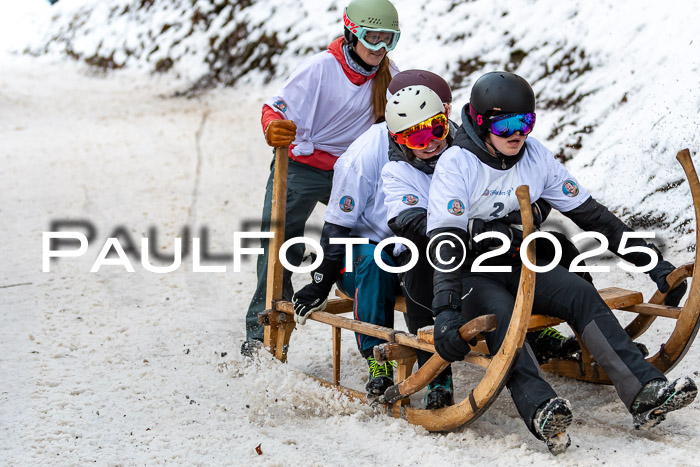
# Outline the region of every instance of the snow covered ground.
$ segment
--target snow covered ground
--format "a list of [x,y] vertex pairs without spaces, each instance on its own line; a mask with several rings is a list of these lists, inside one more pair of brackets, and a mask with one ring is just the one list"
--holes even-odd
[[[169,98],[178,87],[168,76],[152,77],[133,69],[100,76],[78,64],[49,57],[38,59],[0,54],[0,265],[0,464],[13,465],[61,464],[312,465],[523,465],[700,465],[700,405],[696,402],[650,432],[633,431],[630,417],[612,389],[551,377],[552,385],[574,405],[573,445],[562,457],[554,458],[527,432],[506,391],[474,425],[446,434],[433,434],[348,400],[304,377],[301,370],[326,378],[331,377],[329,328],[312,322],[293,334],[288,364],[282,365],[264,354],[250,362],[237,353],[244,336],[244,313],[253,291],[254,265],[249,259],[236,274],[229,259],[226,273],[193,273],[191,254],[177,271],[166,274],[149,273],[133,257],[134,274],[116,266],[103,266],[97,274],[88,272],[105,241],[117,228],[137,245],[153,226],[158,232],[158,252],[172,253],[172,239],[187,225],[194,235],[208,228],[211,254],[231,254],[234,232],[248,230],[259,216],[271,154],[260,135],[259,108],[275,87],[254,86],[214,90],[195,99]],[[613,156],[591,162],[598,150],[587,150],[569,166],[596,195],[634,207],[638,198],[626,199],[626,189],[646,181],[650,170],[666,181],[683,177],[671,158],[677,149],[670,138],[672,122],[684,121],[697,130],[697,72],[693,88],[687,76],[672,86],[674,101],[653,102],[657,86],[670,88],[671,77],[637,91],[637,117],[652,126],[649,109],[664,109],[663,157],[649,168],[631,160],[636,134],[644,148],[653,136],[633,129],[633,111],[622,108],[602,118],[609,123],[625,118],[628,135],[603,137],[599,132],[590,142],[596,149],[611,144],[626,156],[618,164]],[[84,257],[55,260],[49,273],[42,273],[42,234],[56,220],[81,219],[95,226],[96,235]],[[343,385],[361,390],[367,372],[349,333],[343,333]],[[652,294],[654,285],[644,276],[625,274],[613,265],[611,273],[596,275],[597,286],[616,285]],[[696,344],[670,376],[700,375],[700,344]],[[670,321],[662,319],[642,339],[654,350],[672,329]],[[477,382],[482,371],[464,365],[457,368],[458,395],[464,396],[470,381]],[[668,255],[675,264],[691,261],[686,233]],[[688,204],[682,189],[676,192],[680,199],[669,211],[686,212]],[[676,102],[690,113],[679,120],[673,115]],[[626,174],[619,184],[607,183],[614,173]],[[691,151],[697,152],[697,131],[691,131]],[[322,214],[318,209],[310,224],[319,226]],[[688,86],[688,100],[680,102],[683,86]],[[665,238],[674,235],[670,229],[659,233]],[[638,45],[631,55],[639,59]]]
[[[270,154],[258,132],[258,113],[265,91],[221,89],[196,100],[166,98],[167,85],[124,73],[95,77],[71,64],[40,62],[15,57],[4,59],[0,76],[2,192],[3,264],[0,270],[0,420],[0,459],[7,464],[81,464],[93,461],[103,464],[345,465],[351,458],[359,465],[513,464],[622,465],[695,465],[699,464],[700,407],[696,405],[670,416],[668,421],[650,434],[633,431],[630,417],[611,389],[551,377],[556,390],[573,401],[576,417],[571,433],[575,446],[555,461],[522,424],[506,391],[475,425],[447,434],[433,434],[347,400],[302,376],[301,369],[326,378],[331,377],[329,329],[314,322],[293,334],[289,365],[282,365],[263,354],[256,362],[245,361],[237,352],[244,335],[243,313],[253,290],[254,268],[249,260],[237,274],[226,261],[227,273],[192,273],[191,255],[176,272],[160,275],[147,272],[134,259],[134,274],[115,266],[104,266],[97,274],[88,271],[110,232],[122,225],[136,242],[153,226],[159,227],[159,247],[165,247],[182,226],[210,228],[212,253],[232,252],[232,232],[240,230],[242,221],[258,216]],[[69,218],[90,220],[98,232],[85,257],[56,260],[48,273],[41,273],[41,232],[48,230],[51,221]],[[350,334],[344,334],[344,384],[361,390],[365,380],[365,363],[359,358]],[[614,273],[601,278],[601,286],[618,279],[626,287],[652,292],[651,280]],[[696,345],[671,376],[691,374],[699,368],[700,348]],[[466,366],[459,371],[460,392],[481,373]],[[662,339],[669,323],[646,336],[646,344]],[[262,456],[254,450],[261,442]]]

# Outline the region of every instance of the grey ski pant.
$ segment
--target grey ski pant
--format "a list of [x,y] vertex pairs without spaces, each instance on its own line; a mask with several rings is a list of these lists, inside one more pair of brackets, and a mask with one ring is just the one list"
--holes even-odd
[[[327,204],[331,191],[333,175],[333,171],[324,171],[289,159],[287,189],[287,199],[285,225],[285,240],[296,237],[303,236],[306,223],[318,202]],[[268,240],[263,238],[261,242],[264,253],[257,258],[257,287],[249,306],[246,316],[246,339],[262,339],[264,328],[257,323],[257,315],[265,309],[268,259]],[[271,204],[274,170],[275,163],[273,159],[266,189],[262,217],[261,231],[270,231],[271,215]],[[296,244],[287,251],[287,258],[291,264],[297,265],[301,264],[305,247],[301,244]],[[285,270],[283,277],[283,298],[290,301],[294,292],[291,282],[291,272]]]
[[[592,284],[562,267],[558,266],[549,272],[537,274],[533,307],[538,312],[563,319],[581,336],[585,345],[612,381],[621,400],[629,410],[634,399],[644,385],[654,379],[665,379],[664,374],[647,362],[639,350],[626,333]],[[484,314],[493,313],[497,315],[498,325],[496,330],[484,335],[490,353],[494,354],[502,344],[510,321],[517,291],[521,265],[514,265],[511,273],[466,273],[463,279],[463,291],[462,312],[469,318]],[[538,406],[557,395],[545,380],[531,348],[526,342],[512,370],[507,385],[517,409],[529,429],[533,433],[532,420]]]

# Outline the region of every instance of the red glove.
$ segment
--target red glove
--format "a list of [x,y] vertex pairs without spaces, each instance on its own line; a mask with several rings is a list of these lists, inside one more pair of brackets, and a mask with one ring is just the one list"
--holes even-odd
[[265,133],[265,138],[268,145],[274,147],[282,147],[289,146],[294,141],[296,133],[296,124],[291,120],[283,120],[273,120],[268,126]]

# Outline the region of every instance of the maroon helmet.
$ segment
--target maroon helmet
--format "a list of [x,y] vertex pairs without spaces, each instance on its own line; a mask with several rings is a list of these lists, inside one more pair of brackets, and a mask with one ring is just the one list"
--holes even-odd
[[436,74],[429,71],[413,69],[415,70],[408,70],[397,73],[392,79],[388,88],[388,92],[393,95],[401,89],[409,86],[422,85],[428,87],[438,95],[443,103],[452,103],[452,94],[450,86],[443,78]]

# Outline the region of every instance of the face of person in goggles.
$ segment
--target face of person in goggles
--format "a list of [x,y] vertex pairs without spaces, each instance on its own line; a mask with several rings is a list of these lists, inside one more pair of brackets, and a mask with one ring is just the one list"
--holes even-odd
[[447,143],[446,139],[449,129],[447,117],[445,113],[440,113],[412,127],[397,134],[392,134],[392,138],[398,143],[406,146],[413,151],[414,155],[421,159],[427,159],[434,156],[444,150]]
[[346,11],[344,14],[344,24],[358,39],[358,53],[363,52],[373,53],[378,57],[381,53],[382,58],[388,52],[394,49],[400,36],[400,32],[390,30],[366,28],[362,26],[356,25],[353,21],[349,19]]
[[524,114],[511,114],[495,116],[489,119],[490,126],[488,130],[487,140],[495,150],[507,156],[513,156],[518,154],[524,144],[528,134],[533,130],[536,118],[534,113],[528,113]]

